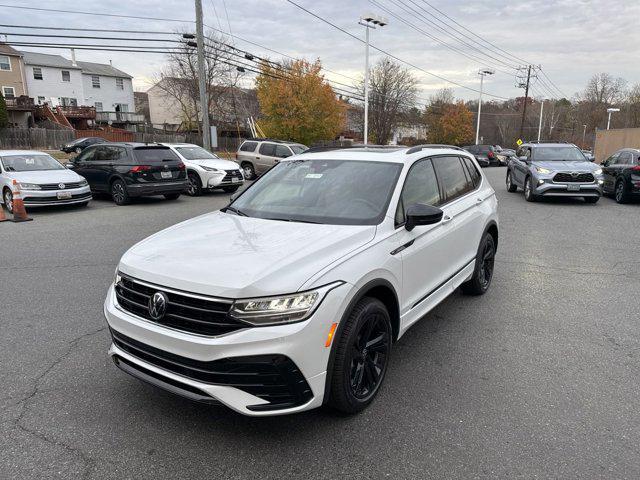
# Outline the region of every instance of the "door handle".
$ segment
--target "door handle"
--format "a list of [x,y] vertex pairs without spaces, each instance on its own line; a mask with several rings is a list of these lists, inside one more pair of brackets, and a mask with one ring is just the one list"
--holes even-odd
[[452,221],[453,218],[451,216],[447,215],[445,215],[442,219],[442,224],[446,224]]
[[484,199],[482,198],[477,198],[476,201],[476,203],[480,204],[481,203],[482,203]]
[[256,157],[256,160],[260,160],[260,157]]

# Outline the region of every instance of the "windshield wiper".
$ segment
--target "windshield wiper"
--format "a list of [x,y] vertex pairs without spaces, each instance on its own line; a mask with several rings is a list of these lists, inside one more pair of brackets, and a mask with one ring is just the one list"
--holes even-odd
[[240,210],[236,208],[231,206],[227,206],[225,209],[225,213],[227,211],[231,211],[240,216],[248,217],[248,215]]
[[322,222],[318,222],[307,220],[296,220],[288,218],[280,218],[264,217],[264,219],[268,220],[281,221],[291,222],[304,223],[315,224],[319,224]]

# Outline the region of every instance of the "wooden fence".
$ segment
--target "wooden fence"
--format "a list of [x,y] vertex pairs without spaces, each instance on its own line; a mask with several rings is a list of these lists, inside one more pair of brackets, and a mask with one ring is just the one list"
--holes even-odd
[[74,140],[76,137],[73,130],[67,129],[22,128],[6,128],[0,130],[0,149],[58,149],[64,144]]

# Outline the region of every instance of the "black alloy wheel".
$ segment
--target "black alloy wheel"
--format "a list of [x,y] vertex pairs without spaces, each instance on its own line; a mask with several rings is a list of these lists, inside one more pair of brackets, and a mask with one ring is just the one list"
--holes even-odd
[[130,202],[130,198],[125,185],[123,181],[118,179],[113,182],[111,188],[111,195],[114,202],[119,206],[128,204]]
[[615,186],[615,199],[617,203],[622,204],[627,203],[628,199],[627,192],[626,194],[625,182],[622,180],[618,180],[618,181]]
[[355,413],[362,410],[371,403],[379,390],[387,370],[392,342],[392,332],[389,314],[384,304],[376,298],[365,297],[357,303],[346,321],[339,338],[335,339],[336,354],[331,380],[331,388],[329,404],[338,410],[347,413]]
[[491,284],[493,276],[494,270],[496,246],[494,236],[487,232],[480,243],[477,254],[474,272],[472,278],[461,285],[461,289],[464,294],[471,295],[481,295],[487,292]]
[[186,192],[189,196],[200,196],[202,193],[202,184],[198,174],[194,172],[188,172],[188,186]]

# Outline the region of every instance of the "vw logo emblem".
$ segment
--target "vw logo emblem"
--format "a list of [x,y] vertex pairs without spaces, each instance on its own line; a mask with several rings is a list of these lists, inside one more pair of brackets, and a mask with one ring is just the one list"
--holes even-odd
[[148,307],[149,314],[152,319],[157,321],[162,319],[165,315],[168,301],[167,295],[162,292],[155,292],[149,300]]
[[577,177],[579,176],[579,172],[572,172],[571,175],[573,177]]
[[58,185],[59,189],[65,189],[66,185],[63,183],[59,183]]

